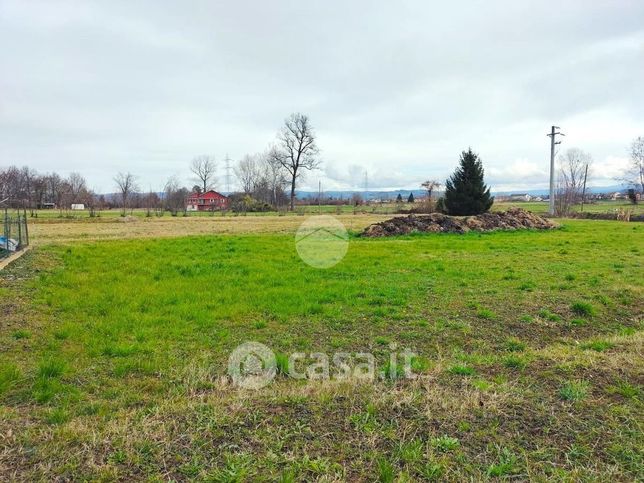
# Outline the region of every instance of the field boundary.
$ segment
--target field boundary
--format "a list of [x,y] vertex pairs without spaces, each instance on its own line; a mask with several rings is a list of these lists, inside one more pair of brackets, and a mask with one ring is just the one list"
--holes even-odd
[[13,262],[17,260],[21,257],[32,248],[28,246],[19,251],[3,259],[0,259],[0,271],[2,270],[6,267]]

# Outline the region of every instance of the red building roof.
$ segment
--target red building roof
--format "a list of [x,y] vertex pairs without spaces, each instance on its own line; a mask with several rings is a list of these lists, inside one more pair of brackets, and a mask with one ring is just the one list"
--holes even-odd
[[198,193],[193,193],[188,197],[190,198],[203,199],[220,199],[225,198],[227,197],[213,190],[209,190],[209,191],[200,194]]

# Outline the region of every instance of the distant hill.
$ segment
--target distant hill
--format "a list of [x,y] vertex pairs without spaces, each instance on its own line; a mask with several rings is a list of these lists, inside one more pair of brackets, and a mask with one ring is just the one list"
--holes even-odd
[[[420,189],[408,190],[402,189],[400,190],[370,191],[366,192],[359,190],[352,191],[348,190],[331,190],[323,191],[323,196],[335,199],[350,199],[355,192],[360,195],[363,199],[370,200],[376,199],[395,200],[400,193],[405,202],[411,192],[416,198],[425,196],[426,191]],[[496,191],[492,191],[493,195],[507,196],[513,194],[529,194],[535,196],[539,196],[548,195],[548,189],[535,189],[533,190]],[[613,186],[591,187],[586,188],[588,193],[604,193],[625,192],[628,187],[620,185],[611,185]],[[315,191],[297,191],[296,195],[298,199],[317,198],[319,192]],[[120,194],[116,193],[104,193],[102,194],[108,202],[117,202],[120,198]],[[163,191],[155,193],[163,200],[165,194]],[[231,194],[224,191],[219,192],[225,195]],[[437,194],[442,194],[442,191],[438,191]]]
[[[400,193],[405,202],[410,193],[413,193],[415,198],[425,196],[426,191],[420,189],[408,190],[401,190],[379,191],[369,191],[367,192],[358,190],[352,191],[333,190],[323,191],[324,197],[331,197],[335,199],[350,199],[354,193],[358,194],[364,199],[388,199],[395,200]],[[549,195],[548,189],[535,189],[533,190],[492,191],[493,195],[507,196],[513,194],[529,194],[535,196]],[[619,185],[612,186],[590,187],[586,188],[588,193],[612,193],[618,191],[625,191],[627,187]],[[315,191],[298,191],[296,196],[300,199],[313,198],[317,198],[319,192]]]

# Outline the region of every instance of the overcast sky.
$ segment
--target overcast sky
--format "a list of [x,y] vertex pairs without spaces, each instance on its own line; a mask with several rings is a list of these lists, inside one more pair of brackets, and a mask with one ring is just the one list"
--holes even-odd
[[316,130],[324,168],[307,176],[301,188],[316,187],[320,179],[325,189],[361,189],[367,170],[370,189],[418,188],[424,178],[444,179],[455,168],[460,151],[470,146],[483,157],[487,182],[499,191],[546,187],[549,157],[548,130],[554,122],[567,134],[561,149],[575,146],[590,152],[594,159],[594,185],[612,185],[627,161],[627,147],[633,138],[644,135],[644,0],[525,1],[279,1],[64,1],[0,0],[0,165],[28,165],[41,171],[81,172],[98,193],[114,190],[112,178],[119,170],[136,173],[143,188],[161,189],[166,178],[175,174],[189,184],[189,161],[197,154],[213,154],[219,162],[219,189],[225,189],[223,161],[227,154],[234,160],[265,149],[272,142],[285,117],[293,111],[308,114]]

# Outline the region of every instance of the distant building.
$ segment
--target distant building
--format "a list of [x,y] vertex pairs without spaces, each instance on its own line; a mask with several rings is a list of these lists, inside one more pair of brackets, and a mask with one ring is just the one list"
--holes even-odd
[[229,198],[213,190],[211,190],[204,193],[193,193],[186,198],[186,207],[187,211],[211,211],[227,209],[229,205]]
[[85,209],[85,205],[81,203],[77,203],[79,204],[71,204],[71,210],[76,210],[81,211]]
[[512,201],[522,201],[527,202],[531,201],[533,197],[530,195],[526,193],[522,194],[512,194],[509,196],[509,200]]

